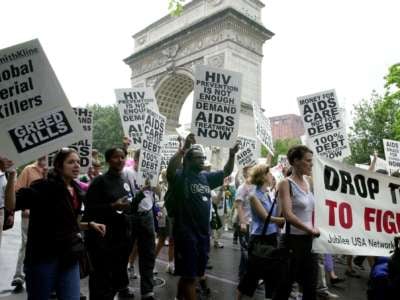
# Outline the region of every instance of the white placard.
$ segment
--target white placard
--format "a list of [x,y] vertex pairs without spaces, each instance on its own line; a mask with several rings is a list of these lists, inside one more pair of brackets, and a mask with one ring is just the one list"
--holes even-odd
[[12,160],[18,166],[37,159],[45,154],[72,143],[76,141],[76,136],[82,136],[82,127],[79,123],[53,70],[38,40],[37,39],[0,50],[0,128],[1,154]]
[[400,214],[399,210],[400,200],[400,179],[364,170],[333,160],[317,156],[314,162],[313,174],[315,197],[315,225],[320,231],[320,237],[314,239],[313,250],[318,253],[325,253],[370,256],[390,256],[390,251],[394,248],[393,239],[400,230]]
[[250,148],[244,148],[246,149],[242,149],[237,155],[237,163],[240,168],[243,168],[247,166],[252,166],[257,164],[257,163],[254,150]]
[[[86,108],[73,108],[74,111],[79,121],[82,126],[84,135],[82,137],[79,141],[72,144],[67,147],[75,149],[80,157],[80,171],[83,175],[83,173],[87,173],[89,168],[91,165],[92,157],[91,152],[92,154],[92,143],[93,121],[93,113]],[[57,151],[51,153],[47,155],[48,161],[48,166],[53,166],[53,162]]]
[[162,143],[161,156],[161,169],[166,169],[168,165],[170,159],[175,155],[179,148],[179,146],[178,135],[165,135]]
[[309,138],[309,142],[312,146],[316,154],[333,159],[341,160],[345,157],[350,155],[350,149],[346,132],[345,120],[343,119],[343,115],[339,107],[335,90],[331,90],[325,91],[297,98],[300,112],[302,116],[306,132]]
[[387,165],[391,174],[397,171],[400,171],[400,142],[398,141],[383,139],[384,148]]
[[157,186],[161,163],[161,154],[162,142],[165,130],[166,118],[156,111],[150,108],[146,108],[146,113],[143,124],[143,135],[140,154],[138,175],[139,185],[145,185],[146,179],[150,180],[151,186]]
[[225,147],[230,148],[234,146],[238,135],[240,112],[241,74],[236,72],[211,67],[202,65],[196,65],[195,74],[194,97],[192,115],[192,119],[191,132],[195,134],[196,142],[203,145]]
[[239,149],[241,150],[247,148],[249,148],[253,150],[254,151],[256,151],[256,140],[252,138],[244,136],[239,135],[237,139],[239,142]]
[[253,110],[255,125],[256,132],[256,136],[259,140],[267,149],[269,151],[271,155],[274,155],[274,149],[271,126],[269,118],[265,117],[265,116],[262,111],[260,106],[255,102],[253,102]]
[[130,138],[132,142],[131,148],[136,149],[140,148],[142,141],[143,129],[142,131],[143,122],[146,111],[146,106],[158,112],[158,108],[153,89],[145,87],[147,88],[137,88],[115,89],[115,93],[116,97],[123,129],[124,131],[124,135]]
[[282,154],[279,154],[278,156],[277,163],[283,167],[288,167],[290,166],[287,156]]

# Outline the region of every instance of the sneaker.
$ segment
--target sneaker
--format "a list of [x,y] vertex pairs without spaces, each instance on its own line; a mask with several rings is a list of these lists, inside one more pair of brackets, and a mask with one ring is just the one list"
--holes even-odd
[[174,264],[172,263],[168,263],[167,265],[166,272],[169,274],[174,275]]
[[12,292],[14,294],[18,294],[23,292],[24,290],[23,284],[19,284],[21,285],[16,285]]
[[218,241],[214,243],[214,248],[220,248],[218,249],[224,248],[224,247],[223,243],[222,243]]
[[118,297],[120,298],[127,299],[133,299],[134,297],[134,293],[132,289],[128,287],[124,289],[119,291],[118,293]]
[[134,270],[134,269],[133,265],[132,267],[128,267],[128,275],[130,279],[137,279],[138,277]]
[[338,299],[339,297],[338,295],[333,293],[328,290],[324,289],[326,290],[320,291],[318,291],[318,295],[321,297],[325,298],[326,299]]
[[22,286],[24,283],[24,279],[20,277],[16,277],[12,280],[11,285],[12,286]]
[[169,242],[170,241],[166,240],[165,239],[164,246],[169,246]]

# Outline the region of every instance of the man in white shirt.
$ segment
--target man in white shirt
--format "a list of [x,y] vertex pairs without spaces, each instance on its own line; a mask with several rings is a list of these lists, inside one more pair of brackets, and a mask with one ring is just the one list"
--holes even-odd
[[154,192],[149,188],[140,187],[138,183],[138,166],[140,154],[140,150],[137,150],[134,155],[134,166],[125,168],[123,174],[130,184],[130,188],[133,194],[135,194],[142,190],[145,196],[139,203],[133,203],[132,207],[133,207],[131,216],[132,226],[132,240],[133,244],[137,242],[139,257],[139,266],[141,294],[141,299],[154,299],[153,285],[153,273],[155,262],[155,233],[153,212],[154,196]]

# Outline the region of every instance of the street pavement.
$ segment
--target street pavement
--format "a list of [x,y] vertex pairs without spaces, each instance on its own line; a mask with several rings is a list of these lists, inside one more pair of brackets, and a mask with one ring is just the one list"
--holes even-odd
[[[232,244],[232,232],[225,232],[223,235],[223,240],[225,247],[221,249],[216,249],[212,247],[210,255],[210,264],[214,267],[210,270],[207,270],[208,284],[211,290],[211,294],[208,298],[202,297],[198,299],[222,300],[223,299],[235,299],[235,291],[237,284],[237,273],[240,256],[240,251],[239,246]],[[14,294],[10,283],[14,274],[18,251],[20,243],[20,214],[17,212],[14,228],[3,233],[3,238],[2,245],[0,249],[0,299],[18,300],[27,298],[25,292]],[[341,277],[346,278],[346,281],[334,287],[330,287],[330,291],[340,296],[339,299],[354,300],[362,300],[366,299],[366,289],[367,285],[368,271],[357,270],[361,278],[349,278],[344,275],[345,266],[337,262],[335,266],[337,274]],[[175,299],[177,278],[167,273],[166,274],[167,253],[167,247],[164,247],[156,263],[156,268],[159,272],[156,276],[156,282],[160,285],[155,288],[155,295],[161,300],[166,300]],[[131,280],[131,286],[135,291],[135,299],[140,299],[139,279]],[[88,286],[87,279],[81,281],[81,290],[83,294],[88,295]],[[264,299],[263,290],[259,289],[256,293],[253,299],[259,300]]]

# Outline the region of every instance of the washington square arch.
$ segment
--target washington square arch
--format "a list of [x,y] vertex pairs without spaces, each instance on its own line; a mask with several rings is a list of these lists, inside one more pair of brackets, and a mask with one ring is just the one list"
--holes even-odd
[[132,87],[141,87],[148,86],[153,87],[160,111],[167,119],[166,134],[176,134],[175,129],[180,126],[179,121],[180,112],[184,102],[193,89],[194,83],[194,67],[198,64],[205,64],[214,67],[226,69],[242,73],[241,109],[239,135],[255,137],[252,102],[261,103],[261,65],[263,56],[262,49],[264,42],[272,37],[273,33],[264,27],[261,21],[261,14],[264,4],[258,0],[193,0],[186,5],[181,15],[177,17],[169,15],[153,23],[144,29],[133,35],[135,46],[135,52],[123,61],[131,67],[131,81]]

